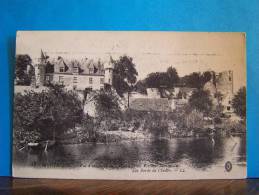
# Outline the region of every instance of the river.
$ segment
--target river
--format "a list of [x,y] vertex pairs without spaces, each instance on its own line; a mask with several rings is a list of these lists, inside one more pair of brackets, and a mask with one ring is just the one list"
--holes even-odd
[[123,141],[116,143],[103,144],[95,143],[76,144],[64,145],[58,145],[48,150],[48,152],[40,151],[28,151],[26,150],[13,152],[13,165],[19,167],[37,167],[66,168],[89,167],[112,169],[117,169],[143,167],[175,167],[183,165],[193,169],[205,170],[210,168],[212,166],[222,166],[225,162],[230,161],[233,165],[244,166],[246,163],[246,141],[244,137],[232,137],[224,138],[220,137],[213,140],[209,138],[181,138],[165,139],[149,140]]

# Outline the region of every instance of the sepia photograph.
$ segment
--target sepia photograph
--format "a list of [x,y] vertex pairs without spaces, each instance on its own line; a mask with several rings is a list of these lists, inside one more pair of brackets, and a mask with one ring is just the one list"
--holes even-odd
[[185,32],[135,31],[17,31],[16,40],[16,57],[14,70],[13,131],[13,177],[44,178],[150,180],[213,179],[246,179],[246,34],[239,32]]

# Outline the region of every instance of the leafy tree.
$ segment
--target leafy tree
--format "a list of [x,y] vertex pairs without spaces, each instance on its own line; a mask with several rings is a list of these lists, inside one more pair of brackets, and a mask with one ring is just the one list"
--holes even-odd
[[201,76],[201,83],[202,81],[201,85],[203,85],[207,82],[211,80],[213,77],[211,72],[209,71],[204,72]]
[[[25,54],[26,55],[17,55],[16,58],[15,78],[17,79],[17,84],[22,85],[30,85],[31,79],[31,78],[33,74],[31,63],[32,61],[29,55]],[[30,65],[31,67],[30,71],[27,74],[27,66]]]
[[124,55],[125,56],[121,56],[118,60],[115,60],[111,59],[111,61],[114,65],[113,80],[113,86],[118,94],[121,96],[126,92],[130,90],[131,86],[137,81],[137,77],[138,73],[135,67],[136,66],[133,62],[133,60],[131,57]]
[[179,82],[179,77],[176,69],[171,67],[170,66],[167,70],[167,73],[166,71],[168,78],[169,82],[168,83],[168,87],[172,87],[170,88],[174,87],[175,84]]
[[198,72],[194,72],[188,75],[184,76],[181,80],[181,81],[185,86],[194,88],[201,89],[204,85],[207,82],[211,80],[212,80],[215,85],[215,72],[211,71],[207,71],[202,73]]
[[147,87],[152,88],[159,88],[160,86],[160,82],[161,84],[160,79],[160,73],[156,72],[157,73],[151,73],[145,78],[145,82],[147,86]]
[[187,115],[185,118],[185,125],[187,128],[196,129],[202,129],[204,126],[203,114],[195,109],[193,110],[189,113]]
[[97,102],[95,103],[96,107],[96,111],[98,116],[101,120],[111,118],[118,118],[120,115],[119,99],[118,98],[113,92],[112,90],[108,91],[100,90],[102,91],[97,92],[94,97],[93,99]]
[[189,102],[190,106],[194,109],[196,109],[201,112],[205,112],[203,113],[208,114],[211,112],[212,108],[212,99],[211,101],[209,92],[201,90],[196,90],[198,91],[194,91],[189,100]]
[[96,130],[94,120],[95,119],[86,114],[84,114],[83,118],[82,116],[81,128],[78,129],[77,136],[80,142],[83,142],[88,141],[92,142],[96,141]]
[[[97,92],[94,97],[95,103],[95,107],[97,115],[96,121],[95,123],[94,132],[96,132],[100,129],[105,132],[114,129],[114,123],[111,122],[115,119],[119,119],[121,115],[121,111],[119,105],[119,100],[115,93],[114,94],[112,90],[102,90],[98,92]],[[105,134],[105,140],[107,143],[107,134]]]
[[40,139],[52,139],[57,137],[69,128],[74,127],[75,123],[80,122],[83,115],[83,111],[82,104],[77,95],[77,94],[72,91],[68,91],[64,90],[62,86],[56,85],[52,85],[48,90],[37,93],[33,91],[26,91],[25,94],[15,94],[14,99],[14,127],[15,131],[36,132],[40,135]]
[[159,72],[151,73],[146,77],[145,82],[147,87],[154,88],[162,88],[160,87],[167,88],[173,88],[178,81],[179,81],[179,77],[177,72],[175,68],[169,67],[166,72]]
[[52,64],[48,61],[46,64],[46,73],[54,73],[54,64]]
[[232,105],[235,113],[242,118],[246,118],[246,87],[243,87],[239,89],[237,93],[234,97],[232,101]]
[[193,88],[197,88],[200,89],[202,87],[201,82],[201,74],[198,72],[194,72],[189,75],[187,75],[182,78],[182,82],[183,82],[185,86]]

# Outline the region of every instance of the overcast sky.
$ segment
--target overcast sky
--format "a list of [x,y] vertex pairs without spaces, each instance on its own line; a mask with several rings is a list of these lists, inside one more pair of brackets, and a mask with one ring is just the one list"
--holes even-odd
[[84,57],[108,61],[111,55],[115,60],[120,56],[125,54],[132,57],[139,75],[139,79],[145,78],[150,72],[164,71],[170,66],[175,67],[181,77],[195,71],[200,71],[213,70],[217,72],[228,70],[234,70],[234,91],[236,91],[242,86],[246,86],[246,71],[245,34],[241,33],[204,33],[170,32],[153,32],[117,31],[17,31],[16,54],[28,54],[33,58],[39,58],[41,49],[51,57],[63,56],[69,58],[82,58]]

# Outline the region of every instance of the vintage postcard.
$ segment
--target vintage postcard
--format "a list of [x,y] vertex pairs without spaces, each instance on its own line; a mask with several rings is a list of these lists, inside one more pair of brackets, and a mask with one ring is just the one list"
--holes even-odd
[[14,88],[13,119],[13,176],[35,178],[60,178],[156,180],[194,179],[221,179],[246,178],[246,37],[244,33],[175,32],[108,31],[17,31]]

